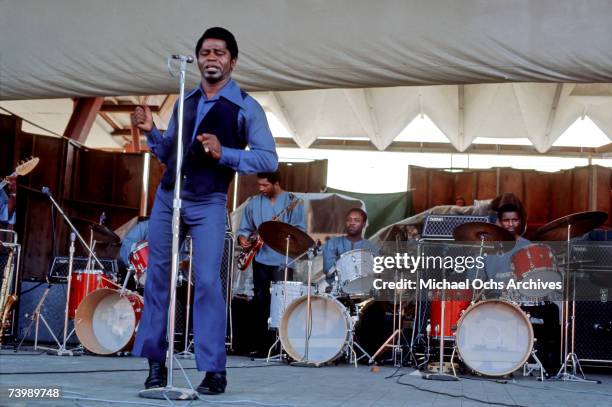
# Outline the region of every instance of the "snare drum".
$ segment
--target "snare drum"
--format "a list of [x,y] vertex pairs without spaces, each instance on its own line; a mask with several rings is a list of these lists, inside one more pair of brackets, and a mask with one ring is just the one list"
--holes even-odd
[[[349,336],[353,326],[352,320],[346,307],[333,297],[325,295],[310,295],[311,305],[311,326],[308,351],[308,362],[315,364],[322,364],[330,362],[340,357],[348,344]],[[304,360],[305,352],[307,297],[303,296],[293,301],[287,308],[282,318],[279,335],[283,348],[291,358],[297,361]]]
[[533,328],[527,314],[516,305],[504,300],[486,300],[474,304],[469,307],[458,322],[456,334],[456,345],[459,356],[468,367],[477,373],[488,376],[502,376],[510,374],[522,367],[529,357],[533,348],[534,337]]
[[72,273],[69,300],[69,317],[74,319],[76,310],[85,297],[90,293],[100,288],[109,288],[114,286],[101,270],[77,270]]
[[373,256],[369,251],[362,249],[356,249],[343,253],[337,261],[335,266],[339,280],[339,288],[341,292],[350,296],[359,296],[368,295],[371,291],[373,287],[374,275],[373,269],[374,261]]
[[124,295],[120,295],[120,290],[115,290],[103,288],[90,293],[82,302],[76,310],[75,331],[82,345],[91,352],[100,355],[108,355],[123,351],[131,350],[138,324],[140,320],[144,300],[139,295],[126,291]]
[[[306,285],[301,282],[289,281],[285,284],[284,280],[277,282],[272,282],[271,287],[270,317],[267,325],[271,328],[279,328],[280,326],[282,317],[287,305],[290,304],[296,299],[306,294]],[[286,303],[284,302],[285,296],[285,290],[287,299]]]
[[[558,282],[562,282],[562,276],[558,271],[553,253],[549,246],[542,244],[532,244],[516,252],[512,257],[512,271],[517,281],[526,282],[531,280],[535,282],[539,280],[546,283]],[[517,291],[523,296],[531,298],[541,298],[551,294],[554,290],[549,288],[539,289],[531,289],[521,288]]]
[[129,258],[129,262],[132,267],[135,271],[135,278],[138,284],[144,287],[146,279],[146,272],[148,265],[148,241],[141,241],[137,243],[134,249],[130,254]]

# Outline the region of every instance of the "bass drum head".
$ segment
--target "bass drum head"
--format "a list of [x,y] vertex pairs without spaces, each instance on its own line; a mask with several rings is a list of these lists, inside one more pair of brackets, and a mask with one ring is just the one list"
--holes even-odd
[[487,300],[473,305],[466,310],[458,323],[456,334],[456,344],[459,355],[465,364],[474,371],[483,375],[492,376],[501,376],[509,374],[521,368],[529,357],[533,346],[533,329],[527,315],[517,306],[509,302],[501,300]]
[[[308,361],[315,364],[321,364],[330,362],[340,356],[346,345],[351,327],[351,319],[345,307],[332,297],[317,295],[311,295],[311,333],[309,339]],[[290,304],[283,315],[279,331],[279,335],[283,348],[291,358],[297,361],[304,361],[305,351],[307,297],[305,296],[297,299]]]
[[103,288],[93,292],[84,299],[76,310],[75,325],[75,332],[81,343],[88,351],[100,355],[110,355],[127,349],[132,343],[139,320],[143,302],[137,296],[131,295],[121,296],[117,290]]

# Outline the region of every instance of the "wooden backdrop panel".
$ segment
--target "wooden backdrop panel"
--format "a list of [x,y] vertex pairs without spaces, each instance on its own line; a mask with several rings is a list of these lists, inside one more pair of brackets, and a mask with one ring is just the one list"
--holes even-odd
[[454,173],[443,171],[429,171],[429,180],[428,184],[430,187],[428,193],[428,201],[431,206],[455,204],[454,187]]
[[478,200],[483,200],[490,199],[494,198],[497,194],[497,174],[496,170],[485,170],[477,172],[477,187],[476,192]]
[[429,175],[428,177],[429,170],[425,168],[413,166],[409,166],[409,186],[411,190],[412,200],[412,213],[421,213],[429,208]]
[[477,173],[473,171],[464,171],[466,172],[455,173],[455,179],[454,192],[455,198],[459,197],[463,197],[467,205],[473,205],[473,202],[477,195],[476,193],[477,183]]
[[545,223],[550,219],[551,195],[551,178],[550,174],[542,173],[534,171],[525,171],[523,175],[524,185],[524,192],[525,196],[523,202],[528,214],[528,222],[540,225]]
[[590,210],[589,205],[591,187],[592,171],[591,167],[584,167],[580,168],[576,168],[569,170],[572,174],[572,182],[569,196],[566,197],[571,203],[571,209],[569,213],[581,212]]
[[[285,190],[295,192],[320,192],[325,190],[327,179],[327,160],[316,160],[311,162],[289,163],[283,162],[279,163],[279,168],[281,175],[281,185]],[[250,197],[258,194],[257,177],[256,173],[247,175],[242,175],[238,177],[238,197],[236,207],[239,206]],[[230,195],[234,193],[230,188]]]
[[508,168],[500,168],[498,194],[502,194],[507,192],[514,193],[521,201],[525,201],[524,186],[524,182],[523,175],[525,171]]
[[612,211],[612,169],[598,166],[594,167],[595,177],[596,194],[594,206],[594,210],[606,211],[609,215]]

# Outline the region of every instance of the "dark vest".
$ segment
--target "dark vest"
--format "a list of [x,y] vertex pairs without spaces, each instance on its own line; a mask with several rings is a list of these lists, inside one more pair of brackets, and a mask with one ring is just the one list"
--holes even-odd
[[[197,112],[198,97],[192,97],[185,100],[184,105],[183,142],[182,183],[182,190],[189,195],[194,196],[218,192],[227,193],[235,171],[229,167],[221,165],[205,153],[202,144],[197,139],[191,140],[193,133]],[[226,147],[244,150],[247,144],[246,136],[242,133],[238,122],[239,106],[221,97],[208,112],[198,127],[196,134],[206,133],[215,134],[221,145]],[[163,189],[169,190],[174,188],[176,167],[176,142],[174,142],[172,153],[167,161],[167,167],[161,179],[161,184]],[[175,113],[172,120],[177,120],[177,114],[178,106],[175,106]],[[247,94],[242,92],[243,100]]]

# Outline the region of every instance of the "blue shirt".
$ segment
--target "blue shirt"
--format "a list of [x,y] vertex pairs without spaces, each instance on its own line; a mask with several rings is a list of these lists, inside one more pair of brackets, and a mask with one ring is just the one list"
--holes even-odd
[[[268,125],[264,110],[255,99],[248,95],[244,99],[238,85],[232,79],[213,97],[208,100],[201,86],[186,94],[185,98],[200,97],[197,107],[196,121],[193,134],[182,136],[194,139],[199,125],[209,111],[220,98],[224,98],[239,107],[238,122],[239,127],[246,136],[249,151],[221,146],[221,156],[218,164],[227,166],[243,174],[275,171],[278,165],[278,161],[273,136]],[[155,126],[151,132],[146,133],[148,145],[151,151],[164,164],[172,152],[175,135],[177,131],[175,127],[176,120],[171,120],[167,130],[162,134]]]
[[342,254],[351,250],[360,249],[368,250],[373,256],[377,256],[379,251],[377,247],[373,243],[366,239],[362,239],[354,243],[345,236],[337,236],[329,240],[325,245],[323,251],[323,260],[324,264],[323,270],[325,274],[328,274],[329,270],[334,266]]
[[144,240],[148,240],[148,220],[140,222],[130,230],[125,236],[121,244],[120,253],[120,257],[124,264],[127,265],[129,260],[129,256],[134,249],[137,243]]
[[8,204],[9,198],[6,194],[3,188],[0,192],[0,222],[11,224],[15,224],[16,218],[16,212],[15,210],[9,220],[8,211]]
[[[259,228],[262,223],[270,220],[291,204],[290,193],[284,191],[277,195],[274,204],[264,195],[260,194],[251,198],[245,208],[237,235],[248,237]],[[275,251],[268,246],[264,244],[254,259],[259,263],[274,266],[280,266],[285,264],[285,256]],[[304,211],[304,207],[303,203],[299,203],[296,207],[284,214],[278,220],[289,224],[296,227],[302,231],[306,231]],[[300,199],[296,196],[291,194],[296,199]]]

